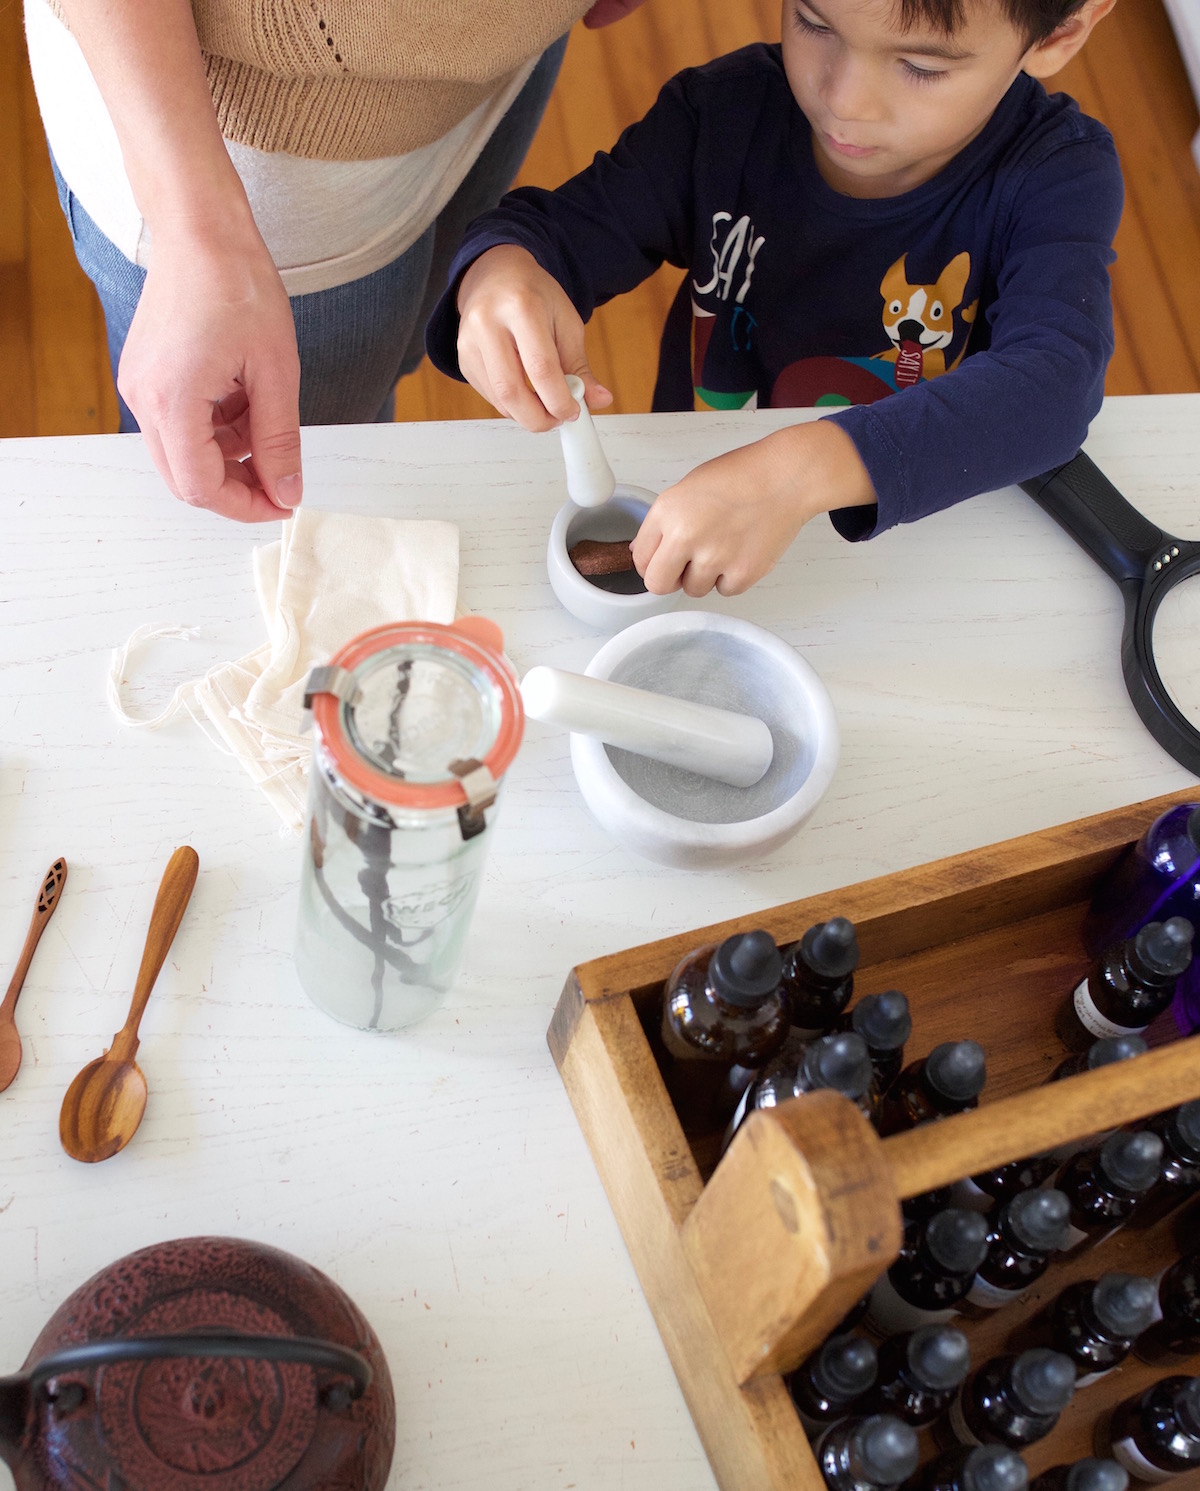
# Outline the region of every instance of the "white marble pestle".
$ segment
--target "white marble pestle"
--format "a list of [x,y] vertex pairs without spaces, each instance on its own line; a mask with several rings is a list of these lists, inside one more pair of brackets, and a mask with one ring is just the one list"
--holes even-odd
[[528,716],[733,786],[746,788],[760,781],[771,765],[774,749],[772,734],[762,719],[545,666],[531,668],[520,685]]
[[613,496],[616,485],[615,477],[605,455],[585,400],[583,380],[574,375],[567,375],[566,383],[580,410],[578,418],[571,422],[565,422],[558,426],[566,469],[567,493],[578,507],[595,507],[607,502]]

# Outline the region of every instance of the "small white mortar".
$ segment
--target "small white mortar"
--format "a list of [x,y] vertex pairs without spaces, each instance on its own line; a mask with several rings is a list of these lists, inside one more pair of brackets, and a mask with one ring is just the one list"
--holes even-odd
[[[570,561],[568,550],[583,539],[606,541],[633,540],[654,498],[652,491],[619,483],[612,498],[598,507],[580,507],[569,501],[558,513],[551,528],[547,550],[547,567],[551,586],[564,609],[595,630],[616,631],[642,619],[673,609],[683,597],[682,590],[662,597],[645,591],[636,572],[614,577],[602,584],[581,575]],[[630,593],[621,593],[621,586],[627,586]]]
[[659,863],[694,869],[729,867],[769,853],[792,837],[812,813],[832,780],[839,754],[839,734],[831,700],[816,672],[780,638],[745,621],[703,611],[645,619],[609,639],[585,670],[590,675],[763,718],[771,730],[776,754],[764,779],[751,788],[730,787],[573,733],[571,759],[580,791],[595,819],[622,844]]

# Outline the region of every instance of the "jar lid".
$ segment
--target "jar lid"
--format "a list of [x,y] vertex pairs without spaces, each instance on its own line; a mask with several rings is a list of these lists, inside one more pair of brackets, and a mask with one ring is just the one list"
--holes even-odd
[[476,796],[490,776],[492,793],[520,747],[524,726],[524,712],[516,679],[501,656],[502,638],[498,628],[481,618],[469,617],[450,625],[426,622],[393,623],[356,636],[310,678],[309,693],[314,724],[340,778],[366,797],[387,806],[424,810],[485,806]]

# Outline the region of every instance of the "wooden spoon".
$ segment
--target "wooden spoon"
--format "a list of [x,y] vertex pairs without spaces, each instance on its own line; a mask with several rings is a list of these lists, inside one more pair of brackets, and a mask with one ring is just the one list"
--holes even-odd
[[52,865],[45,876],[20,958],[4,999],[0,1006],[0,1093],[9,1086],[18,1072],[22,1057],[21,1043],[15,1022],[16,1005],[37,945],[60,898],[67,876],[67,863],[60,857]]
[[198,855],[186,845],[175,850],[163,876],[155,902],[128,1018],[106,1054],[88,1064],[74,1079],[65,1095],[60,1114],[60,1140],[68,1156],[92,1164],[111,1157],[129,1143],[143,1116],[147,1095],[146,1081],[134,1058],[139,1043],[138,1027],[151,992],[189,902],[198,872]]

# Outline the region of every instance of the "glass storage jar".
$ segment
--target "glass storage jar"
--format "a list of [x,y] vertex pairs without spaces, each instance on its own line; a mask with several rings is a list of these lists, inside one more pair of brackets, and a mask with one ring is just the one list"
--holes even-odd
[[312,710],[313,750],[294,962],[305,990],[321,1009],[342,1022],[364,1029],[394,1030],[420,1021],[442,1002],[457,973],[482,876],[503,777],[520,744],[525,720],[517,681],[502,656],[502,637],[494,624],[472,616],[449,626],[420,622],[389,624],[352,639],[330,662],[309,674],[305,703]]

